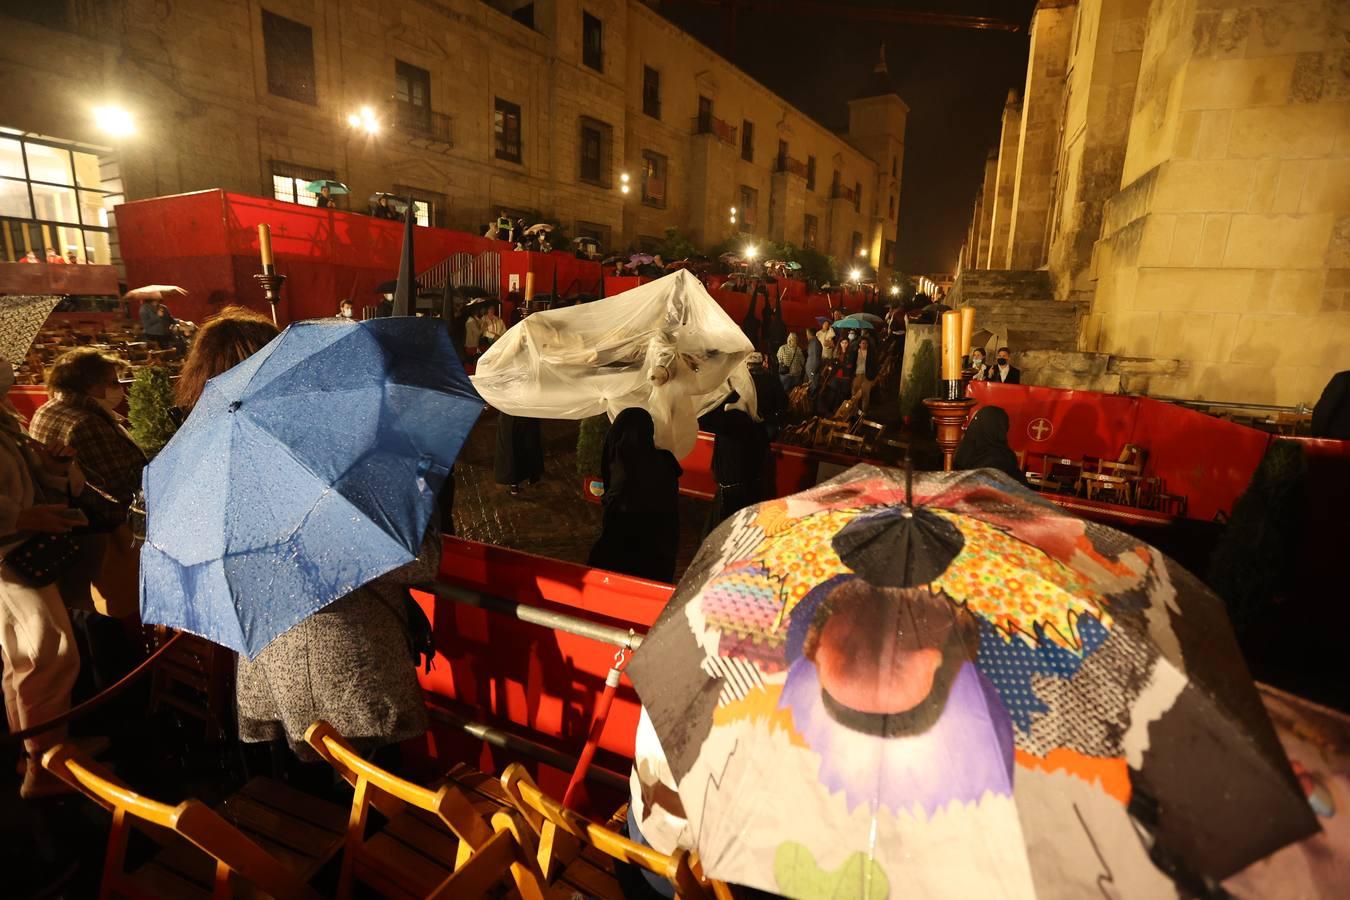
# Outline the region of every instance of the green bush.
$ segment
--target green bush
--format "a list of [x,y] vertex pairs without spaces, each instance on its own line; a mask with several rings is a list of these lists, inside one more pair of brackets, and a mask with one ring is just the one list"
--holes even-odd
[[936,396],[938,369],[938,362],[933,341],[925,338],[911,358],[911,369],[905,379],[901,397],[901,416],[913,416],[920,407],[923,399]]
[[172,382],[166,369],[157,366],[140,368],[136,372],[128,397],[130,429],[131,436],[146,454],[153,456],[166,444],[178,428],[171,414],[175,404]]
[[1301,447],[1293,441],[1276,441],[1267,451],[1246,490],[1239,498],[1211,559],[1208,583],[1225,602],[1237,630],[1241,632],[1268,616],[1285,589],[1295,581],[1304,517],[1304,493],[1307,475],[1307,464]]
[[666,229],[663,239],[654,247],[654,252],[659,253],[667,263],[699,255],[700,251],[686,235],[677,228],[672,227]]
[[602,414],[582,420],[579,427],[576,461],[577,474],[583,477],[600,476],[603,446],[610,426],[610,421],[607,415]]

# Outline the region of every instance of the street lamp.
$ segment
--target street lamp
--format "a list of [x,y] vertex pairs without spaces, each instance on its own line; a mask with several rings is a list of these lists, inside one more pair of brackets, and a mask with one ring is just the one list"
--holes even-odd
[[730,209],[730,224],[735,225],[737,221],[737,208],[733,205]]
[[752,260],[756,258],[759,249],[753,245],[746,245],[744,252],[745,258]]
[[100,130],[113,137],[125,137],[135,133],[135,126],[130,112],[124,108],[114,105],[105,105],[94,108],[93,113],[95,123]]
[[851,280],[855,282],[859,282],[861,277],[861,273],[859,269],[855,268],[850,271],[849,276]]
[[377,134],[380,129],[380,124],[373,109],[368,106],[364,106],[357,112],[349,113],[347,117],[347,123],[352,129],[363,130],[372,135]]
[[898,285],[892,285],[889,292],[893,296],[898,296],[900,293],[900,289]]
[[620,175],[621,185],[620,189],[623,194],[627,194],[630,193],[630,176],[626,171]]
[[868,251],[864,248],[860,248],[858,252],[858,257],[865,257],[868,255]]

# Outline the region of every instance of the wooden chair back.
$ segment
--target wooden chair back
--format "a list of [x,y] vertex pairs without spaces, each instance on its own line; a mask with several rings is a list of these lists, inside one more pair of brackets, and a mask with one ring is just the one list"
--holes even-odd
[[[468,797],[456,786],[448,783],[435,790],[409,782],[364,759],[336,729],[327,722],[317,721],[306,732],[305,741],[355,789],[338,883],[338,898],[350,897],[357,876],[379,890],[384,884],[397,884],[400,879],[381,856],[367,847],[367,823],[371,806],[391,820],[411,806],[429,813],[458,840],[453,871],[429,896],[454,896],[445,891],[476,854],[487,852],[487,859],[500,861],[504,852],[502,832],[514,833],[508,821],[496,830],[473,807]],[[517,860],[496,870],[497,879],[504,877],[509,869],[519,891],[526,897],[542,896],[537,877],[532,874],[527,856]],[[473,869],[479,874],[465,877],[474,881],[492,866],[482,860]],[[463,881],[455,890],[465,889]]]
[[538,864],[547,882],[556,878],[567,860],[560,850],[578,843],[591,846],[616,861],[630,863],[665,878],[675,886],[677,898],[714,898],[714,891],[694,874],[688,852],[683,850],[667,855],[629,839],[563,807],[561,803],[543,793],[520,764],[510,764],[503,773],[502,783],[525,823],[531,830],[538,847]]
[[49,771],[113,814],[105,856],[99,897],[119,895],[138,897],[152,896],[125,871],[126,850],[132,824],[140,823],[144,832],[158,838],[157,830],[173,832],[203,852],[215,862],[212,895],[217,900],[234,897],[239,879],[276,898],[318,898],[318,894],[292,874],[282,863],[202,802],[191,799],[172,807],[138,794],[71,745],[58,745],[45,752],[41,762]]
[[1142,464],[1143,452],[1139,446],[1131,443],[1126,443],[1122,448],[1116,462],[1121,464],[1141,466]]

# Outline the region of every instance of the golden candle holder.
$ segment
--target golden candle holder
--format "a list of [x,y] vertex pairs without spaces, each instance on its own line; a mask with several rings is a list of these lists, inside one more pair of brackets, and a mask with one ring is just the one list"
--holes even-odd
[[[936,427],[936,440],[943,453],[944,471],[951,471],[956,450],[963,436],[965,424],[970,412],[976,401],[972,398],[946,399],[939,397],[923,399],[923,403],[929,409]],[[963,390],[963,383],[959,380],[952,382],[945,382],[944,387],[951,384],[958,390]]]
[[287,276],[276,273],[273,266],[265,265],[263,274],[254,274],[253,278],[259,283],[263,290],[265,298],[269,302],[274,325],[279,325],[277,306],[280,299],[280,290]]

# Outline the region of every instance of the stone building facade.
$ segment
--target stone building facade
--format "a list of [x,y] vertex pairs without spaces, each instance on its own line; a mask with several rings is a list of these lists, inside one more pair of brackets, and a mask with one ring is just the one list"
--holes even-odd
[[[1054,297],[1026,299],[1079,304],[1078,350],[1100,362],[1081,371],[1130,371],[1117,386],[1161,396],[1288,405],[1313,402],[1332,373],[1347,367],[1344,352],[1350,333],[1350,6],[1332,0],[1041,0],[1033,17],[1028,74],[1022,95],[1013,207],[1008,220],[989,215],[990,179],[986,176],[961,260],[964,271],[987,269],[974,283],[999,271],[1043,270]],[[999,170],[1009,147],[1005,135],[999,150]]]
[[[742,232],[815,247],[840,259],[867,260],[885,273],[893,257],[907,109],[879,72],[849,108],[849,132],[835,135],[636,0],[108,0],[98,3],[54,0],[0,13],[0,127],[14,135],[74,144],[100,156],[112,202],[212,188],[313,202],[302,186],[313,178],[335,178],[353,189],[340,205],[363,210],[375,190],[417,197],[424,222],[476,231],[501,211],[557,217],[572,235],[593,234],[612,250],[660,238],[672,226],[705,246]],[[91,113],[103,104],[129,111],[136,131],[115,139],[99,131]],[[19,218],[0,187],[0,217]],[[28,214],[34,221],[67,214],[49,207]]]

